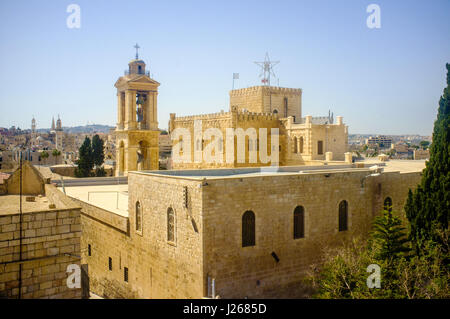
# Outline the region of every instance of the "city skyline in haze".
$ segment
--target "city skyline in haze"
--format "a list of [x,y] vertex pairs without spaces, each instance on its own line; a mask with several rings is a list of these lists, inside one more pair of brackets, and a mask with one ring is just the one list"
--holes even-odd
[[[192,1],[174,2],[133,1],[125,2],[97,1],[62,1],[56,2],[29,1],[24,2],[5,2],[0,4],[1,65],[0,127],[14,126],[29,130],[33,114],[39,128],[50,127],[52,116],[60,115],[64,126],[77,126],[92,123],[115,126],[117,115],[116,91],[114,84],[135,56],[134,44],[139,43],[139,57],[145,61],[152,77],[161,84],[158,97],[158,120],[160,129],[166,129],[170,114],[189,115],[229,111],[229,91],[232,87],[233,73],[240,73],[234,84],[235,88],[261,85],[260,69],[253,61],[263,61],[267,51],[272,60],[281,61],[274,68],[277,79],[271,83],[282,87],[303,88],[302,115],[323,116],[330,110],[337,116],[343,116],[350,133],[395,135],[408,134],[431,135],[440,97],[445,84],[445,63],[450,62],[450,45],[447,40],[450,23],[446,16],[450,9],[449,1],[358,1],[339,3],[328,1],[282,1],[274,3],[263,1]],[[74,2],[81,8],[80,28],[67,28],[67,7]],[[370,14],[366,10],[372,2],[380,7],[381,28],[369,29],[366,22]]]

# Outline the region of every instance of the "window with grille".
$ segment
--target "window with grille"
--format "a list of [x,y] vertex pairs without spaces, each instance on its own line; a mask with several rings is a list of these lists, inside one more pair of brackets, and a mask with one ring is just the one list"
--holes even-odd
[[347,222],[348,224],[348,205],[347,201],[344,200],[340,202],[339,207],[339,231],[346,231],[348,227]]
[[172,208],[169,208],[167,212],[167,239],[168,241],[173,242],[175,241],[175,214]]
[[294,239],[303,238],[304,236],[304,210],[303,206],[297,206],[294,211]]
[[255,244],[255,214],[251,211],[247,211],[243,214],[242,219],[242,247],[254,246]]
[[142,232],[142,212],[141,205],[139,201],[137,201],[136,204],[135,212],[135,216],[136,222],[135,220],[136,227],[136,231],[141,232]]
[[384,210],[389,211],[387,212],[392,212],[392,199],[390,197],[386,197],[384,201]]

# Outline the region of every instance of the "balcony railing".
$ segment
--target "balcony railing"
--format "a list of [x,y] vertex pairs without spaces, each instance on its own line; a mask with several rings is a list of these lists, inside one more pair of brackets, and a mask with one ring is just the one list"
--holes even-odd
[[150,72],[148,71],[139,71],[135,73],[133,72],[128,71],[130,70],[125,70],[124,73],[125,75],[136,74],[141,75],[145,75],[149,77],[150,77]]

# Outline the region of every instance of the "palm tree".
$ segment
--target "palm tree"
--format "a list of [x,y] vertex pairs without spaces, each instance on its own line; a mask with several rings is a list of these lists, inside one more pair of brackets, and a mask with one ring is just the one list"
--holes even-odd
[[52,156],[56,157],[55,158],[55,165],[56,163],[57,157],[61,155],[61,152],[59,150],[55,149],[52,151]]
[[49,153],[44,150],[41,154],[41,157],[44,161],[44,163],[49,156]]

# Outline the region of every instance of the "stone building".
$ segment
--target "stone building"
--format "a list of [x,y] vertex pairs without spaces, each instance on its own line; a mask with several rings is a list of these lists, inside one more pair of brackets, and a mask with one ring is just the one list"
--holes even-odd
[[[80,214],[80,207],[42,177],[38,170],[28,162],[24,162],[22,166],[22,172],[18,169],[6,179],[0,180],[0,298],[81,298],[81,289],[67,286],[68,269],[80,268],[80,239],[81,235]],[[20,193],[20,178],[22,178],[22,197]]]
[[157,96],[159,83],[150,78],[150,72],[145,70],[145,62],[137,58],[129,62],[129,69],[125,71],[125,75],[119,78],[115,84],[117,89],[118,111],[118,120],[115,134],[116,138],[116,158],[117,164],[116,171],[116,175],[127,175],[128,171],[139,170],[158,169],[158,140],[159,134],[157,118]]
[[[344,161],[348,146],[348,129],[340,115],[334,123],[334,117],[330,115],[326,117],[313,117],[309,115],[302,117],[302,89],[297,89],[267,86],[257,86],[230,91],[230,111],[220,113],[177,117],[173,112],[170,116],[169,129],[174,146],[172,150],[173,162],[171,166],[175,169],[199,168],[240,167],[255,167],[271,165],[300,165],[319,164],[325,161]],[[262,160],[261,151],[267,154],[272,154],[277,147],[279,152],[278,162],[274,163]],[[214,155],[218,155],[215,161],[205,160],[201,153],[209,148],[213,149]],[[240,129],[244,130],[242,137],[237,136],[231,139],[226,138],[229,127],[235,132]],[[216,128],[220,130],[221,136],[210,137],[207,133],[210,128]],[[234,160],[230,161],[225,158],[227,150],[234,150]],[[177,129],[184,129],[190,134],[173,134]],[[243,160],[238,160],[239,147],[244,151]],[[189,150],[190,158],[186,160],[182,155]],[[277,138],[272,140],[272,134],[278,134]],[[267,136],[260,136],[263,131],[267,132]],[[218,144],[213,142],[218,138]],[[178,161],[174,158],[184,158]],[[264,137],[267,142],[262,143]],[[272,144],[276,140],[278,145]],[[252,161],[252,156],[257,159]]]
[[82,263],[88,264],[91,291],[101,296],[111,298],[198,298],[219,296],[223,298],[288,298],[305,297],[309,293],[301,281],[312,265],[320,263],[322,248],[348,241],[358,235],[366,236],[373,219],[386,204],[401,212],[409,189],[418,183],[425,162],[391,161],[370,167],[363,163],[342,165],[281,167],[276,171],[264,167],[252,168],[158,171],[128,172],[128,185],[119,185],[112,180],[110,185],[74,186],[66,185],[65,190],[82,208]]

